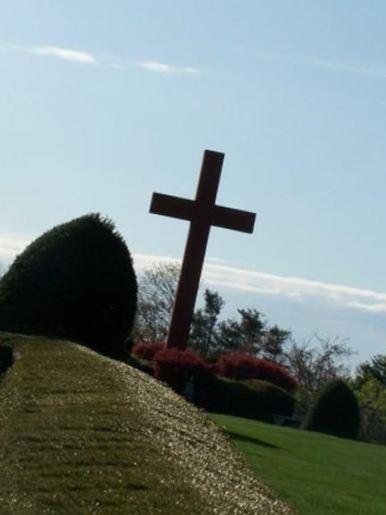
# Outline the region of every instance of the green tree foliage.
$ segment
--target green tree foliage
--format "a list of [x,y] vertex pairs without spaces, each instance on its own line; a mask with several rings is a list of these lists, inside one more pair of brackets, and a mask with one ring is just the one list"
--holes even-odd
[[386,444],[386,387],[378,380],[373,377],[369,377],[366,381],[361,383],[359,387],[355,390],[358,400],[361,412],[361,420],[360,437],[367,441]]
[[[225,320],[221,320],[221,313],[225,303],[222,297],[215,291],[206,289],[204,293],[204,307],[197,309],[194,314],[189,342],[190,346],[205,357],[214,359],[221,353],[225,351],[242,351],[261,356],[274,361],[280,361],[284,345],[290,337],[290,332],[280,329],[277,325],[269,327],[260,312],[252,308],[238,310],[238,318],[232,318]],[[139,278],[138,310],[136,320],[134,335],[135,341],[147,341],[154,342],[166,340],[179,276],[180,266],[175,263],[158,263],[143,272]]]
[[284,352],[284,346],[288,341],[291,335],[291,332],[280,328],[276,325],[266,330],[263,340],[263,346],[265,357],[274,361],[278,361]]
[[218,339],[221,350],[232,351],[238,350],[254,354],[258,354],[261,350],[262,339],[264,327],[264,323],[261,318],[261,314],[255,309],[238,309],[239,320],[233,319],[228,319],[221,322],[218,329]]
[[210,355],[211,351],[216,345],[217,334],[216,332],[219,316],[224,305],[224,301],[220,295],[217,292],[206,289],[204,295],[205,305],[203,309],[198,309],[194,315],[190,339],[190,345],[202,355],[206,356]]
[[357,371],[356,380],[360,383],[364,383],[371,379],[375,379],[377,381],[386,388],[386,355],[376,355],[369,361],[364,362],[358,367]]
[[330,383],[324,388],[309,415],[304,427],[310,430],[329,434],[341,437],[354,439],[358,437],[360,418],[358,402],[352,390],[347,386],[345,382],[339,380]]
[[242,351],[256,356],[260,356],[273,361],[279,361],[283,353],[283,347],[290,337],[290,332],[280,328],[276,325],[269,327],[260,312],[255,309],[247,308],[249,309],[237,309],[239,319],[232,318],[223,321],[218,324],[216,339],[218,343],[219,351]]
[[130,333],[136,309],[137,285],[131,257],[122,237],[116,231],[111,221],[103,218],[98,214],[89,214],[55,227],[37,239],[18,257],[0,282],[0,328],[6,330],[63,337],[84,343],[110,354],[117,354],[123,350],[125,340]]

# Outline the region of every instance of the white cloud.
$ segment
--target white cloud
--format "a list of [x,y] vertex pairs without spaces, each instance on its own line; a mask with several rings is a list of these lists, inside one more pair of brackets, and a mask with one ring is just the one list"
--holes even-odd
[[156,61],[144,61],[132,62],[126,59],[106,53],[99,53],[97,54],[79,50],[58,46],[51,45],[37,46],[23,46],[10,44],[0,46],[0,51],[7,52],[22,52],[42,56],[52,57],[77,63],[91,65],[99,65],[121,70],[127,70],[134,66],[141,69],[158,73],[172,75],[184,74],[187,75],[197,75],[201,72],[198,68],[183,66],[174,66],[169,64]]
[[371,76],[377,78],[386,79],[386,68],[382,68],[359,66],[353,65],[337,61],[333,61],[317,59],[314,59],[309,61],[312,65],[337,71],[357,74]]
[[178,259],[166,256],[162,256],[145,254],[135,253],[133,255],[134,265],[137,272],[141,272],[157,263],[179,263],[180,261]]
[[29,244],[30,240],[25,238],[18,237],[14,237],[9,235],[0,235],[0,264],[8,264],[14,259],[16,255],[23,251],[25,247]]
[[31,47],[27,50],[31,53],[44,56],[51,56],[66,60],[84,64],[90,64],[94,65],[98,64],[98,60],[93,54],[86,52],[61,47],[53,46],[39,46],[35,47]]
[[355,301],[353,301],[348,303],[348,307],[349,307],[370,313],[380,314],[381,313],[386,313],[386,302],[382,303],[366,303]]
[[381,79],[386,79],[386,66],[366,66],[327,59],[313,58],[307,58],[293,57],[283,54],[264,52],[259,51],[254,53],[258,58],[271,61],[279,61],[296,64],[303,64],[316,67],[328,69],[338,72],[349,73],[368,76]]
[[[305,279],[297,277],[275,275],[248,269],[243,269],[222,264],[219,258],[208,259],[203,271],[203,280],[205,284],[236,291],[246,292],[258,295],[265,295],[285,298],[295,302],[304,301],[316,301],[342,308],[357,310],[371,314],[381,314],[386,313],[386,293],[377,291]],[[30,239],[6,235],[0,235],[0,263],[7,264],[29,244]],[[135,269],[139,273],[157,263],[180,263],[178,259],[167,256],[163,256],[135,253],[133,256]]]
[[[280,296],[296,302],[314,300],[341,307],[358,310],[369,313],[386,313],[386,293],[353,287],[310,280],[297,277],[282,276],[219,264],[207,262],[203,272],[203,279],[206,284],[238,291],[243,291],[260,295]],[[138,272],[157,262],[178,262],[175,258],[138,254],[134,254],[135,264]]]
[[179,67],[181,68],[177,68],[177,71],[188,74],[199,74],[200,72],[200,70],[196,68],[190,67]]
[[198,74],[199,70],[195,68],[189,67],[178,67],[168,64],[155,61],[143,61],[134,63],[134,65],[140,68],[151,71],[163,74]]

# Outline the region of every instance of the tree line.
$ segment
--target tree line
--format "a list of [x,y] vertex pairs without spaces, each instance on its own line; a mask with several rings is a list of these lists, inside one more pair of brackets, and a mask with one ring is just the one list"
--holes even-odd
[[[195,311],[193,319],[189,343],[189,347],[208,360],[216,360],[219,355],[225,352],[243,352],[284,365],[297,378],[299,385],[296,395],[298,417],[303,418],[315,402],[321,391],[330,383],[340,379],[345,381],[354,392],[360,405],[362,418],[361,437],[366,440],[386,443],[386,356],[376,356],[371,360],[360,364],[354,373],[350,373],[349,360],[354,353],[345,339],[340,337],[328,338],[315,334],[307,341],[297,342],[289,330],[280,327],[276,324],[270,325],[264,315],[254,307],[240,307],[234,317],[223,319],[221,315],[225,304],[224,298],[217,292],[206,288],[203,295],[203,306]],[[179,265],[174,263],[159,263],[142,272],[138,278],[139,288],[138,307],[134,333],[134,341],[164,342],[166,338],[179,276]]]

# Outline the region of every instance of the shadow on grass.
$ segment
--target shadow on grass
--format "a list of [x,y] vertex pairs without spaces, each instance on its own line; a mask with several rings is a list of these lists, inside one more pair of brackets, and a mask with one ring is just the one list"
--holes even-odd
[[150,489],[148,486],[140,484],[132,483],[127,483],[125,486],[126,489],[136,491],[145,491]]
[[13,350],[11,347],[4,345],[0,345],[0,374],[5,373],[9,367],[10,368],[13,364],[14,360],[13,355]]
[[281,448],[277,446],[263,440],[261,440],[257,438],[244,435],[230,431],[225,431],[223,432],[233,440],[240,441],[241,441],[254,444],[273,449],[279,449]]

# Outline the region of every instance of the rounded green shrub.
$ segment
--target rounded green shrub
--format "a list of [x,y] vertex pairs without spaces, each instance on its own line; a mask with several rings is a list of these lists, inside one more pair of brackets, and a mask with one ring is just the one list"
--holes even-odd
[[115,355],[123,351],[125,340],[131,332],[137,304],[137,283],[131,256],[123,239],[110,220],[104,218],[97,214],[89,214],[53,228],[31,243],[22,254],[18,256],[0,283],[0,329],[31,334],[39,334],[66,338],[81,342],[108,354]]
[[305,428],[310,430],[345,438],[356,439],[358,435],[360,420],[360,413],[357,400],[351,389],[342,380],[338,380],[328,384],[320,395],[309,415],[305,423]]

